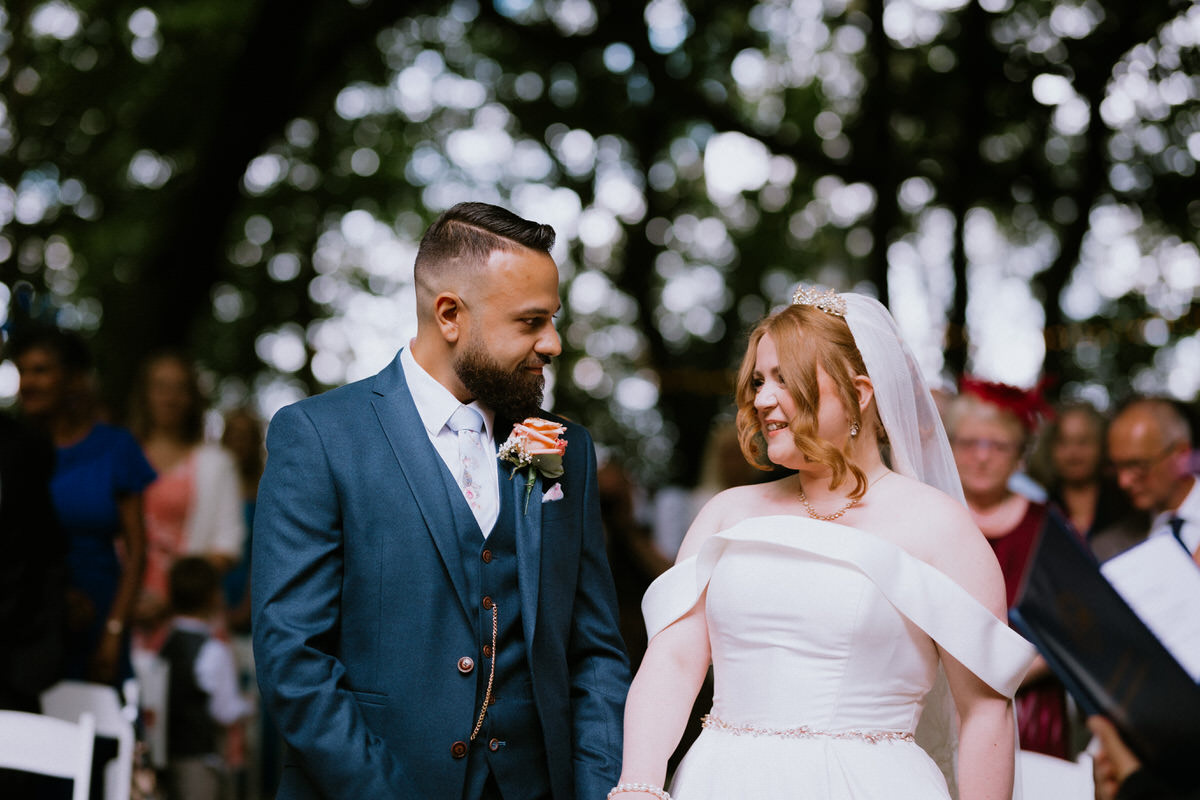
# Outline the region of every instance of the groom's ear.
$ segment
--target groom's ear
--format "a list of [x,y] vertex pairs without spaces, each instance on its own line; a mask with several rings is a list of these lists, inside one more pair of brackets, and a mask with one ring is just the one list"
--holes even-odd
[[447,343],[456,344],[462,333],[462,318],[465,313],[465,308],[457,294],[450,292],[443,292],[434,297],[434,320],[443,338]]

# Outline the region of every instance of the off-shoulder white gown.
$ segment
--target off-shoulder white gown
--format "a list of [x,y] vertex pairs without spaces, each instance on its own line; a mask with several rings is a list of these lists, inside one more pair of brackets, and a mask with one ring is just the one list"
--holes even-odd
[[707,586],[706,609],[714,672],[712,719],[680,765],[670,791],[675,800],[796,799],[842,800],[946,798],[954,795],[953,760],[955,722],[937,650],[947,651],[1000,693],[1011,698],[1032,659],[1034,649],[945,574],[879,537],[850,527],[792,516],[769,516],[746,520],[706,541],[699,554],[674,566],[648,589],[642,607],[651,637],[692,608]]

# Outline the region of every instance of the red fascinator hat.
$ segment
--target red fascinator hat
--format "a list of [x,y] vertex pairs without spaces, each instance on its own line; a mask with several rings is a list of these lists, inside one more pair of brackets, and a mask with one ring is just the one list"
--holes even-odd
[[1013,413],[1018,419],[1028,434],[1034,433],[1042,422],[1053,417],[1052,407],[1047,403],[1042,392],[1044,381],[1028,391],[1008,384],[982,380],[965,375],[960,379],[960,394],[968,395]]

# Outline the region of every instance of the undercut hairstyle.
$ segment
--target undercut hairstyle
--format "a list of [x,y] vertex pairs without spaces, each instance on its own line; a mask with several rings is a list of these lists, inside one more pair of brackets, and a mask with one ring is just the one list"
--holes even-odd
[[1122,416],[1128,411],[1139,409],[1149,413],[1157,424],[1165,442],[1170,445],[1184,443],[1190,448],[1192,444],[1192,426],[1181,404],[1171,398],[1155,396],[1144,396],[1138,395],[1123,404],[1114,418]]
[[420,241],[414,268],[414,281],[418,290],[433,294],[440,290],[440,279],[451,276],[467,277],[477,272],[486,264],[492,252],[499,250],[511,252],[524,248],[549,254],[557,236],[551,226],[526,220],[501,207],[479,202],[464,202],[456,205],[441,214],[427,230]]
[[769,333],[777,348],[781,381],[797,405],[797,413],[789,424],[797,448],[809,461],[826,465],[831,471],[831,485],[835,487],[852,477],[854,484],[850,497],[857,499],[864,495],[869,483],[865,473],[849,460],[847,451],[819,438],[817,419],[820,393],[816,367],[820,366],[831,379],[850,418],[865,434],[873,431],[882,446],[887,444],[873,402],[866,421],[860,413],[854,379],[869,374],[844,318],[830,314],[813,306],[791,305],[765,318],[752,331],[737,379],[735,394],[739,443],[748,461],[764,471],[775,468],[767,458],[766,445],[755,404],[754,376],[758,344]]
[[169,571],[168,582],[169,602],[173,612],[190,616],[202,616],[213,610],[216,592],[220,587],[220,576],[215,566],[205,558],[198,556],[184,556],[174,563]]
[[33,350],[44,350],[54,355],[63,369],[71,374],[81,374],[89,372],[93,366],[93,360],[87,344],[78,332],[42,325],[24,329],[14,334],[5,347],[7,357],[15,360]]

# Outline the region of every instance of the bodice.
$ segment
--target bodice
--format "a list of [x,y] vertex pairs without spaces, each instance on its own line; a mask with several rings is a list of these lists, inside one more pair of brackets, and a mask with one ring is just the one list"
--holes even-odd
[[820,559],[806,558],[764,542],[749,541],[728,549],[714,566],[709,579],[706,610],[714,670],[714,714],[725,721],[761,727],[784,728],[805,725],[820,730],[875,729],[911,732],[916,728],[924,700],[937,675],[937,649],[929,635],[895,608],[869,578],[853,567]]

